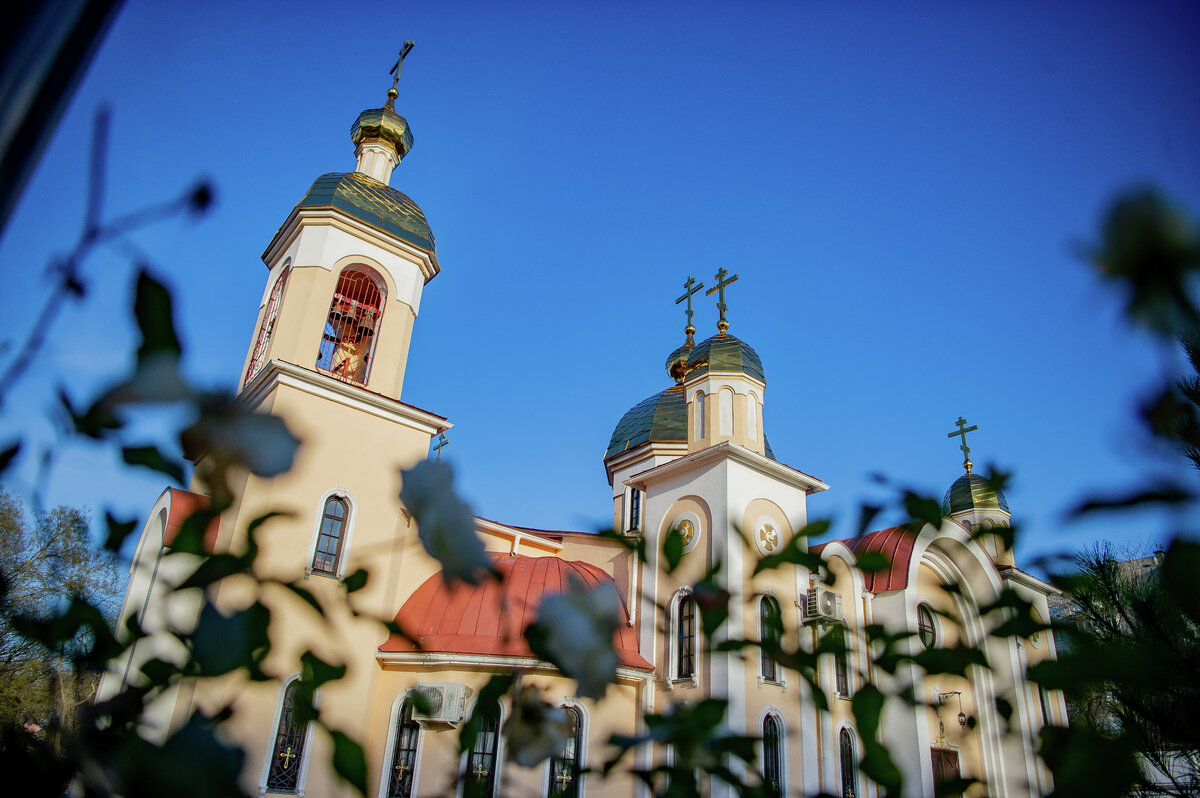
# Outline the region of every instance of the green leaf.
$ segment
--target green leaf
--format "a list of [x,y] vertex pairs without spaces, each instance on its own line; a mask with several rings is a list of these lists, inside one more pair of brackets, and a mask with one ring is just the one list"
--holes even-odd
[[137,518],[126,521],[117,520],[108,510],[105,514],[107,534],[103,545],[106,550],[116,552],[120,549],[124,542],[137,526]]
[[685,543],[682,533],[677,528],[673,528],[668,531],[663,543],[663,553],[666,564],[666,571],[669,575],[674,572],[678,566],[684,553]]
[[756,565],[754,575],[764,571],[777,569],[786,565],[801,565],[814,572],[820,572],[824,564],[820,555],[808,551],[808,539],[821,537],[829,531],[831,524],[828,520],[818,520],[810,523],[786,541],[782,549],[777,553],[762,557]]
[[515,681],[516,674],[495,674],[481,689],[472,714],[463,725],[459,737],[459,752],[464,753],[472,749],[485,718],[494,717],[499,710],[499,701],[511,688]]
[[881,505],[876,505],[865,503],[860,505],[860,516],[856,536],[860,537],[868,532],[875,518],[882,512],[883,508]]
[[184,471],[180,465],[164,456],[156,447],[148,445],[135,447],[124,447],[121,452],[125,462],[130,465],[144,467],[164,474],[170,477],[178,483],[184,483]]
[[1183,610],[1195,621],[1200,622],[1200,580],[1196,579],[1200,571],[1200,544],[1176,538],[1167,549],[1161,568],[1163,581],[1168,593]]
[[58,398],[61,406],[68,416],[75,431],[80,434],[95,439],[102,439],[110,432],[123,426],[106,402],[99,402],[95,403],[82,412],[76,410],[64,389],[60,387],[58,391]]
[[193,637],[192,655],[201,676],[218,676],[240,668],[255,670],[269,651],[270,642],[267,634],[270,617],[269,609],[257,602],[227,617],[209,603],[204,604]]
[[4,450],[0,451],[0,475],[7,469],[20,450],[21,446],[20,440]]
[[210,555],[179,585],[178,589],[185,589],[195,587],[206,587],[233,574],[241,573],[247,570],[249,563],[239,557],[224,553]]
[[302,679],[315,690],[325,684],[343,678],[348,668],[344,665],[334,665],[326,662],[311,651],[307,651],[301,656],[302,674]]
[[903,501],[906,512],[914,519],[922,521],[931,525],[936,528],[941,528],[943,517],[941,513],[941,503],[935,499],[927,496],[920,495],[911,491],[903,491]]
[[1074,519],[1099,511],[1109,512],[1115,510],[1129,509],[1147,505],[1159,505],[1172,506],[1192,501],[1196,496],[1194,492],[1177,485],[1157,485],[1114,496],[1105,494],[1086,499],[1068,512],[1067,518]]
[[143,270],[138,274],[135,292],[134,313],[142,339],[137,352],[137,359],[140,364],[156,356],[167,355],[177,358],[181,353],[181,346],[174,328],[171,297],[166,287]]
[[324,615],[324,610],[314,595],[308,590],[297,583],[293,582],[281,582],[282,585],[308,604],[319,614]]
[[356,592],[366,586],[368,579],[368,572],[364,569],[360,568],[350,574],[344,578],[343,584],[348,593]]
[[347,782],[361,795],[365,795],[367,788],[367,767],[365,754],[361,745],[341,731],[330,729],[329,733],[334,746],[333,755],[333,767],[338,776]]
[[889,557],[881,552],[875,551],[867,551],[858,556],[855,561],[855,566],[861,571],[868,573],[874,573],[888,570],[891,566],[891,562]]

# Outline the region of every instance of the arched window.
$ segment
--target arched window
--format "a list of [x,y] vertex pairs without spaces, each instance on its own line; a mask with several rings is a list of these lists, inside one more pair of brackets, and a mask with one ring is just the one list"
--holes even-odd
[[384,307],[385,293],[384,282],[365,266],[352,266],[341,272],[331,304],[315,367],[348,381],[366,385],[371,365],[374,348]]
[[760,620],[759,631],[760,641],[763,645],[760,649],[760,674],[763,680],[769,682],[779,682],[779,671],[777,663],[768,652],[777,648],[782,637],[782,615],[778,601],[773,597],[768,595],[762,597],[760,601]]
[[562,708],[566,714],[569,731],[563,748],[559,755],[551,757],[546,795],[550,798],[574,798],[580,794],[581,758],[584,749],[582,713],[578,707],[566,706]]
[[938,634],[936,619],[930,605],[922,603],[918,607],[917,613],[918,617],[918,636],[923,648],[933,648],[937,643]]
[[750,441],[757,441],[758,437],[757,402],[755,395],[751,393],[747,395],[747,436]]
[[734,423],[733,414],[733,391],[726,388],[718,391],[719,436],[733,435],[733,427]]
[[681,595],[676,603],[673,624],[675,639],[675,668],[674,679],[694,678],[696,674],[696,604],[689,592]]
[[250,381],[264,365],[268,347],[278,315],[286,283],[290,273],[290,266],[285,266],[275,283],[267,303],[247,371],[243,386]]
[[629,531],[639,531],[641,528],[641,504],[642,492],[634,487],[630,493],[630,503],[629,526]]
[[702,440],[705,436],[705,394],[700,390],[696,395],[694,400],[696,407],[696,427],[694,436],[696,440]]
[[414,774],[417,762],[417,750],[421,727],[412,717],[412,702],[405,698],[397,715],[390,771],[388,775],[386,798],[409,798],[415,794]]
[[842,728],[839,740],[842,798],[857,798],[858,794],[857,763],[853,736],[847,728]]
[[763,756],[762,760],[763,772],[763,786],[767,795],[773,798],[780,798],[784,795],[783,772],[782,730],[780,721],[773,713],[766,715],[763,721]]
[[848,659],[849,638],[844,627],[838,626],[829,632],[835,639],[835,647],[833,653],[835,672],[835,689],[838,695],[845,697],[850,696],[850,687]]
[[306,724],[300,724],[296,716],[296,694],[298,687],[298,680],[293,680],[285,689],[274,740],[266,786],[269,791],[285,793],[294,793],[298,792],[299,778],[302,768],[306,734]]
[[472,748],[467,757],[465,771],[463,775],[463,798],[492,798],[495,794],[499,763],[500,711],[498,706],[494,705],[488,711],[482,712],[482,722]]
[[337,576],[343,545],[344,535],[348,514],[348,505],[344,498],[334,495],[327,499],[324,506],[317,538],[311,572]]

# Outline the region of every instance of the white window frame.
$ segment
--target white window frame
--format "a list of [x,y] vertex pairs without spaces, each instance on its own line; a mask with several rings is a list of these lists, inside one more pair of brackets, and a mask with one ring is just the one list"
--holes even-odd
[[[389,778],[394,761],[397,730],[397,723],[404,701],[410,699],[414,689],[410,688],[400,693],[394,701],[389,717],[389,725],[387,734],[385,751],[386,763],[380,775],[378,794],[381,798],[385,796],[388,788]],[[424,728],[418,733],[412,778],[414,796],[419,795],[419,775],[425,738]]]
[[852,748],[851,754],[854,761],[854,774],[853,784],[856,798],[864,798],[862,774],[860,765],[861,761],[861,741],[854,726],[848,722],[843,722],[838,728],[836,735],[836,741],[835,745],[837,766],[836,770],[837,776],[837,790],[841,793],[844,777],[842,759],[841,742],[843,730],[849,732]]
[[[557,706],[576,710],[579,714],[580,721],[578,734],[580,743],[577,747],[576,766],[579,772],[578,794],[580,798],[585,795],[589,723],[589,719],[587,711],[583,704],[574,698],[560,700]],[[549,794],[550,763],[552,757],[548,757],[543,765],[542,786],[542,795],[546,798]]]
[[[506,741],[502,731],[506,721],[507,711],[503,700],[497,702],[499,713],[497,725],[497,740],[495,760],[496,771],[492,795],[488,798],[497,798],[500,794],[503,772],[503,765],[506,752]],[[458,776],[455,791],[456,798],[462,798],[464,788],[467,764],[471,751],[465,751],[460,754],[458,766]],[[467,714],[468,719],[474,711],[478,697],[476,696]]]
[[[339,582],[345,578],[357,513],[357,503],[351,493],[343,488],[335,487],[324,494],[318,503],[305,565],[305,575],[329,578],[336,578]],[[313,570],[313,563],[326,505],[329,499],[334,497],[344,500],[347,505],[347,514],[343,526],[341,547],[334,575]]]
[[669,654],[668,661],[666,686],[668,690],[674,683],[690,683],[694,687],[699,687],[700,659],[700,645],[701,625],[698,606],[695,607],[693,645],[693,673],[689,675],[680,675],[678,670],[680,606],[685,598],[694,600],[693,591],[686,586],[676,591],[668,605],[669,609],[668,638],[667,650]]
[[[915,627],[913,631],[916,633],[916,637],[917,643],[921,650],[932,648],[940,647],[944,639],[938,612],[931,601],[922,599],[917,602],[915,617]],[[934,641],[927,647],[920,637],[920,617],[922,608],[928,609],[931,618],[934,635]]]
[[[788,743],[788,727],[782,709],[772,704],[764,708],[759,718],[758,730],[763,730],[767,716],[773,716],[780,727],[780,763],[781,795],[790,796],[790,789]],[[761,762],[760,777],[765,777],[765,740],[761,738],[758,742],[759,763]]]
[[[298,798],[303,798],[306,790],[306,782],[314,735],[314,725],[312,721],[307,724],[304,734],[304,746],[301,755],[301,764],[295,793],[284,793],[268,791],[267,787],[284,700],[288,688],[295,682],[300,681],[301,673],[294,673],[284,680],[278,692],[275,709],[273,714],[268,745],[263,760],[263,765],[258,786],[258,798],[268,795],[294,795]],[[320,688],[318,688],[313,699],[314,707],[319,709],[320,701]]]

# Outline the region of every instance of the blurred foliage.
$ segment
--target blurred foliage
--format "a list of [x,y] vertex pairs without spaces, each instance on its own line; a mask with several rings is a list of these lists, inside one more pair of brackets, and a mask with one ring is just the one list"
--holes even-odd
[[[150,404],[173,403],[191,411],[179,443],[192,457],[203,454],[194,478],[213,503],[187,519],[166,555],[191,573],[174,592],[195,600],[196,624],[168,630],[177,654],[137,660],[132,649],[147,636],[136,613],[115,629],[103,598],[90,589],[104,570],[77,565],[119,550],[137,524],[107,512],[104,551],[86,547],[85,522],[63,509],[38,518],[32,540],[62,534],[63,566],[47,567],[42,600],[22,594],[20,544],[0,551],[3,622],[0,647],[30,653],[10,680],[38,678],[38,663],[54,659],[57,672],[93,682],[103,671],[137,665],[110,695],[76,707],[67,724],[65,702],[45,708],[40,732],[11,717],[0,730],[0,769],[21,795],[102,795],[241,796],[246,756],[218,732],[236,708],[194,712],[180,725],[153,735],[146,724],[148,705],[183,684],[216,677],[266,681],[282,677],[266,668],[272,648],[269,592],[282,593],[312,612],[314,624],[357,612],[346,602],[334,609],[299,582],[265,576],[258,564],[258,536],[277,516],[268,512],[247,527],[236,550],[208,551],[204,529],[234,500],[233,484],[248,472],[270,478],[289,469],[299,443],[280,419],[248,411],[233,395],[194,388],[178,368],[184,346],[175,329],[171,297],[146,259],[138,256],[133,315],[141,336],[132,372],[84,407],[60,391],[66,435],[105,441],[119,449],[126,464],[182,482],[186,466],[157,443],[129,439],[129,415]],[[1156,751],[1193,752],[1197,735],[1196,622],[1200,620],[1199,551],[1182,530],[1167,548],[1160,576],[1135,585],[1112,580],[1107,559],[1083,560],[1081,573],[1062,582],[1083,621],[1058,625],[1072,640],[1068,656],[1032,671],[1042,688],[1070,691],[1093,685],[1100,704],[1091,722],[1043,731],[1040,753],[1055,775],[1054,796],[1122,796],[1142,779],[1139,765]],[[771,658],[822,712],[830,707],[818,675],[852,646],[861,651],[850,706],[859,740],[858,768],[888,796],[904,794],[904,778],[879,733],[888,701],[934,708],[913,684],[889,693],[862,677],[866,673],[970,676],[990,667],[984,645],[918,646],[914,632],[867,625],[855,641],[835,623],[805,628],[801,635],[728,636],[730,617],[743,611],[729,585],[739,578],[718,561],[688,587],[699,616],[700,644],[710,653]],[[1103,225],[1101,242],[1089,250],[1105,277],[1122,286],[1131,317],[1163,337],[1178,338],[1199,327],[1189,292],[1200,264],[1196,226],[1186,214],[1154,193],[1141,191],[1119,198]],[[725,699],[710,697],[645,714],[635,734],[612,737],[613,756],[592,772],[597,779],[623,766],[658,796],[688,796],[722,781],[740,796],[771,796],[758,774],[760,739],[730,730]],[[541,618],[523,631],[530,649],[577,683],[577,694],[601,700],[617,677],[613,645],[619,597],[575,584],[563,595],[545,599]],[[419,540],[441,564],[447,583],[501,579],[474,532],[473,512],[454,492],[452,472],[444,464],[424,463],[403,473],[401,499],[417,523]],[[36,357],[64,300],[86,296],[86,256],[101,244],[118,240],[136,254],[128,236],[143,224],[210,207],[213,192],[203,184],[163,204],[106,224],[96,185],[78,245],[52,271],[59,278],[36,328],[0,374],[0,403]],[[486,719],[506,702],[508,757],[532,766],[559,751],[565,731],[564,714],[518,673],[502,673],[485,684],[459,734],[459,750],[470,751]],[[307,651],[299,655],[295,718],[328,736],[332,769],[358,794],[367,793],[367,760],[362,743],[328,724],[318,708],[317,692],[344,677],[347,667]],[[1151,430],[1195,457],[1198,384],[1176,380],[1143,415]],[[1079,514],[1102,513],[1136,504],[1176,512],[1195,503],[1194,485],[1153,483],[1080,503]],[[832,520],[814,520],[772,555],[752,560],[754,574],[800,566],[828,584],[833,574],[808,543],[833,532]],[[993,638],[1025,638],[1043,631],[1028,601],[1006,590],[978,618]],[[862,505],[850,543],[888,509],[916,526],[944,523],[937,498],[899,489],[890,507]],[[685,540],[672,529],[653,556],[678,574]],[[672,759],[648,766],[625,764],[631,750],[650,743],[670,747]],[[228,579],[251,587],[237,606],[215,605],[214,588]],[[647,542],[640,535],[606,534],[644,562]],[[15,440],[0,447],[0,471],[30,454]],[[24,535],[27,527],[0,503],[2,534]],[[995,709],[1006,727],[1018,702],[1011,692],[997,696]],[[346,594],[365,588],[368,574],[360,570],[345,579]],[[886,556],[863,556],[863,571],[887,570]],[[658,606],[657,617],[642,620],[670,631],[668,606]],[[941,792],[987,790],[964,781],[942,786]],[[1016,530],[988,530],[1010,543]],[[999,485],[1009,476],[995,471],[989,479]]]

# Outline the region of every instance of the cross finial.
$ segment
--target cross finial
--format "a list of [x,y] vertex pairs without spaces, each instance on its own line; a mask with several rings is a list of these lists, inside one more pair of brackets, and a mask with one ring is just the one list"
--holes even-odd
[[969,458],[970,450],[966,442],[966,433],[978,430],[978,426],[974,425],[967,427],[965,418],[960,416],[956,423],[958,430],[947,434],[948,439],[956,436],[960,436],[961,442],[960,448],[963,452],[964,456],[963,466],[969,475],[972,471],[973,464]]
[[432,450],[437,452],[437,461],[440,462],[442,457],[441,449],[445,446],[449,444],[444,432],[439,434],[437,443],[432,446]]
[[399,52],[398,59],[389,72],[395,76],[391,87],[388,92],[388,101],[385,107],[394,108],[394,101],[398,95],[398,91],[397,86],[401,76],[401,71],[404,60],[414,46],[414,42],[410,40],[406,40]]
[[725,301],[725,288],[730,285],[738,279],[738,275],[734,275],[728,280],[725,279],[728,273],[724,267],[720,267],[716,275],[717,284],[706,292],[706,296],[710,295],[715,292],[719,292],[719,300],[717,305],[720,315],[717,325],[720,332],[724,333],[729,328],[729,324],[725,317],[725,312],[727,308]]
[[703,283],[696,284],[693,276],[689,275],[685,284],[685,293],[674,302],[678,304],[686,300],[687,304],[686,315],[687,321],[685,329],[685,333],[689,338],[695,333],[695,329],[692,323],[692,319],[694,315],[692,308],[692,295],[698,292],[704,287]]

